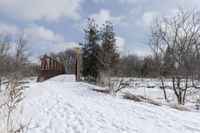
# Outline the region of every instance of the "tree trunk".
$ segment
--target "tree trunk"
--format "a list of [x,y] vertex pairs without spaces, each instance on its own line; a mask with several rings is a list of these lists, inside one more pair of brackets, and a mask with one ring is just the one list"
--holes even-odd
[[[175,93],[178,103],[179,104],[181,104],[180,98],[181,99],[179,94],[176,89],[175,80],[175,76],[173,74],[172,80],[174,93]],[[177,88],[178,88],[178,87],[177,86]]]
[[182,89],[181,84],[181,80],[179,76],[177,79],[177,83],[178,95],[179,95],[178,98],[178,102],[179,104],[183,104],[182,93],[183,92]]
[[167,96],[164,83],[162,76],[160,76],[161,84],[162,82],[162,87],[164,95],[165,100],[169,100],[167,98]]
[[183,96],[183,104],[185,104],[186,95],[187,89],[188,88],[185,88]]
[[[186,92],[187,92],[188,84],[188,76],[189,78],[188,73],[187,71],[187,75],[185,81],[186,79],[185,84],[185,88],[183,94],[183,104],[185,104]],[[192,74],[192,85],[194,85],[193,76]]]

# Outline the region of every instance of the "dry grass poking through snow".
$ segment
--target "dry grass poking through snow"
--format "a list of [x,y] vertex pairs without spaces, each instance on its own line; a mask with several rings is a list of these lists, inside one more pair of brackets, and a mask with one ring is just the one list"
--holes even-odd
[[[123,96],[124,99],[132,100],[136,102],[143,102],[151,104],[158,106],[162,106],[162,104],[151,99],[147,98],[146,98],[143,96],[139,95],[135,95],[128,92],[125,92]],[[182,105],[176,104],[166,104],[166,106],[168,106],[172,108],[176,109],[180,111],[189,111],[189,109]]]
[[[26,133],[30,124],[30,120],[28,124],[22,124],[20,121],[20,123],[15,120],[16,114],[19,109],[19,105],[24,98],[24,95],[23,95],[25,88],[20,82],[21,81],[21,77],[16,73],[16,75],[12,75],[11,77],[6,80],[8,80],[4,86],[5,86],[4,88],[0,93],[0,128],[0,133]],[[20,112],[22,115],[23,109],[23,108],[22,107]]]
[[123,96],[124,99],[132,100],[138,102],[144,102],[158,106],[161,106],[161,103],[151,100],[153,99],[146,98],[143,96],[139,95],[135,95],[128,92],[125,92]]

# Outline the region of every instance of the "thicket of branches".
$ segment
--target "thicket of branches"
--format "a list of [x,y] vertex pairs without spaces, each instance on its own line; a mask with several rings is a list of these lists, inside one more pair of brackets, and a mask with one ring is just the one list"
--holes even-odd
[[69,74],[75,74],[76,58],[76,53],[74,49],[65,49],[67,50],[56,53],[52,53],[54,52],[49,53],[49,56],[55,59],[61,63],[64,64],[64,65],[66,69],[66,73]]
[[196,10],[192,10],[179,8],[177,12],[171,16],[160,18],[156,20],[154,26],[153,24],[152,31],[150,41],[150,45],[152,49],[153,57],[155,68],[155,72],[157,73],[157,77],[160,77],[162,81],[162,76],[166,76],[171,79],[172,84],[174,92],[177,98],[178,104],[184,104],[185,102],[187,90],[192,87],[197,87],[196,81],[199,81],[200,73],[200,24],[200,14],[199,16],[200,11]]
[[[23,32],[19,32],[17,39],[17,41],[13,41],[11,37],[9,36],[1,35],[0,38],[0,78],[2,81],[0,82],[4,84],[4,86],[0,92],[0,121],[1,127],[0,132],[12,133],[15,132],[26,132],[28,128],[28,126],[17,122],[13,119],[12,115],[14,115],[16,110],[17,110],[19,104],[23,99],[24,98],[23,94],[25,87],[22,83],[24,76],[25,65],[26,67],[28,63],[29,64],[28,58],[29,56],[27,47],[28,43],[28,42],[24,37]],[[16,42],[16,45],[12,44],[12,42]]]
[[[123,69],[124,75],[126,77],[132,77],[149,78],[155,78],[157,77],[154,71],[153,60],[154,59],[150,56],[140,57],[136,55],[132,54],[128,55],[120,57],[119,64],[118,62],[119,66],[115,71],[117,71]],[[115,73],[117,74],[117,72]],[[117,76],[119,75],[115,75]]]
[[103,79],[107,81],[107,84],[113,86],[110,78],[115,76],[122,77],[140,77],[159,78],[162,84],[162,88],[164,93],[165,99],[167,99],[165,88],[166,88],[164,78],[169,78],[172,82],[172,87],[175,95],[179,104],[184,104],[186,98],[187,90],[192,87],[199,88],[196,83],[199,81],[200,73],[199,69],[200,63],[200,18],[199,11],[180,8],[176,13],[175,13],[170,16],[158,18],[152,26],[151,31],[150,37],[149,44],[152,50],[152,54],[143,58],[139,57],[135,55],[129,55],[120,57],[117,52],[115,36],[113,29],[112,23],[108,21],[101,28],[97,25],[93,19],[88,19],[87,25],[84,30],[85,32],[85,43],[82,43],[82,75],[91,81],[97,82],[99,80]]

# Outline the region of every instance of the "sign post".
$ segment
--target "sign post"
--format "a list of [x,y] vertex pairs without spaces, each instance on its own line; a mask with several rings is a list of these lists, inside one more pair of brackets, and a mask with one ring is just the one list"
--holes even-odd
[[80,53],[81,49],[78,47],[77,46],[75,50],[77,55],[76,64],[76,82],[79,82],[80,80]]
[[1,91],[1,76],[0,78],[0,93]]

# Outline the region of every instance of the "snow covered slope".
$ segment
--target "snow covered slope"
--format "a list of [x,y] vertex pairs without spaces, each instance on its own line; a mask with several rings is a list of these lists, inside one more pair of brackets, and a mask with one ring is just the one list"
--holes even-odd
[[180,111],[163,106],[160,107],[144,103],[138,103],[109,95],[104,94],[92,91],[90,90],[98,87],[84,83],[75,83],[73,75],[62,75],[41,83],[33,82],[29,84],[30,88],[27,90],[26,97],[24,101],[24,110],[22,118],[23,121],[28,121],[33,118],[31,122],[29,133],[191,133],[200,133],[200,114],[193,112],[186,112]]

